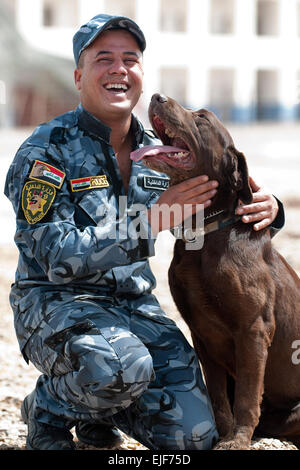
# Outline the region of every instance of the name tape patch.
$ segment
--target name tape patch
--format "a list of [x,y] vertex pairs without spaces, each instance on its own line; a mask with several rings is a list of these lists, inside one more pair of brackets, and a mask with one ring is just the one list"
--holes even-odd
[[152,189],[167,190],[169,187],[169,179],[163,177],[145,176],[144,177],[144,187],[147,188]]
[[81,191],[90,189],[108,187],[109,185],[106,175],[101,175],[97,176],[91,176],[70,180],[70,181],[72,192]]
[[31,178],[40,181],[45,182],[59,189],[60,189],[63,183],[66,174],[58,169],[47,163],[42,161],[36,160],[30,173],[29,178]]

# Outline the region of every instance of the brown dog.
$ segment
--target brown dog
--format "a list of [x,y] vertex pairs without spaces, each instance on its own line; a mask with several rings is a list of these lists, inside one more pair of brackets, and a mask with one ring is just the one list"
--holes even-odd
[[[235,449],[248,449],[253,434],[289,439],[300,448],[300,364],[293,359],[294,347],[300,339],[300,279],[278,252],[272,246],[269,228],[255,232],[251,225],[236,220],[205,235],[203,248],[196,251],[187,250],[183,239],[175,242],[174,255],[169,271],[169,281],[171,292],[178,309],[190,328],[194,346],[203,367],[207,386],[210,395],[221,440],[216,448]],[[244,155],[235,149],[231,136],[214,114],[206,110],[194,111],[186,110],[172,99],[156,94],[152,98],[149,110],[150,120],[158,136],[167,147],[162,147],[162,151],[147,157],[147,150],[138,156],[148,166],[169,175],[171,185],[203,173],[219,182],[219,188],[211,207],[204,212],[209,223],[229,219],[234,215],[239,199],[246,203],[252,202],[252,195],[248,180],[248,171]],[[177,147],[176,152],[171,150],[170,146]]]

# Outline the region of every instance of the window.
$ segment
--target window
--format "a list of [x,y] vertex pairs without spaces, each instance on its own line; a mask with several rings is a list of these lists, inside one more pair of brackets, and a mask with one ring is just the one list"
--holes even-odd
[[257,119],[272,119],[277,117],[278,109],[278,72],[275,70],[257,70]]
[[210,29],[212,34],[232,34],[234,31],[234,0],[211,0],[210,21]]
[[64,0],[63,2],[59,0],[43,0],[43,25],[47,27],[74,27],[77,25],[78,17],[78,10],[77,1],[71,0]]
[[297,117],[300,118],[300,70],[298,70],[297,73]]
[[277,35],[279,31],[279,6],[277,0],[257,0],[257,34],[262,36],[267,35]]
[[49,4],[46,4],[43,9],[43,25],[47,27],[54,26],[55,23],[54,18],[54,7]]
[[187,99],[187,70],[184,68],[166,68],[162,67],[160,71],[160,92],[176,100],[182,105],[186,105]]
[[5,82],[2,80],[0,80],[0,105],[2,104],[6,104],[6,89]]
[[160,27],[161,31],[166,32],[185,32],[187,27],[186,25],[187,19],[187,0],[161,0],[160,19]]
[[135,20],[136,10],[135,0],[105,0],[104,7],[107,14],[115,15],[120,16],[125,16]]
[[14,17],[15,17],[17,8],[16,0],[3,0],[0,2],[3,9],[3,6],[7,12]]
[[212,109],[217,115],[221,120],[230,120],[231,118],[233,104],[234,98],[234,69],[211,69],[210,72],[210,76],[209,83],[210,87],[209,98],[209,104]]

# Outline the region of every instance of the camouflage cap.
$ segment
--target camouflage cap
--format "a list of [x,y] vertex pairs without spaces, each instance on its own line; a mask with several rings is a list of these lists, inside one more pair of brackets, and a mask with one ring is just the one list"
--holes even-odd
[[78,65],[79,58],[82,52],[97,38],[99,34],[107,30],[116,29],[124,29],[130,32],[136,39],[142,52],[146,49],[146,41],[143,33],[139,27],[134,21],[127,17],[121,16],[113,16],[105,14],[99,14],[80,27],[80,28],[73,37],[73,49],[76,65]]

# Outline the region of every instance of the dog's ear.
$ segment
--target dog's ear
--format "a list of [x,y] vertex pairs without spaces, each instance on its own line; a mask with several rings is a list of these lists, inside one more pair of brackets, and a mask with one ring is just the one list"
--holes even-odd
[[224,157],[225,168],[225,172],[228,179],[230,185],[238,194],[239,199],[243,200],[243,203],[248,204],[252,202],[252,191],[249,182],[248,168],[244,154],[240,152],[233,146],[229,146],[226,150]]

